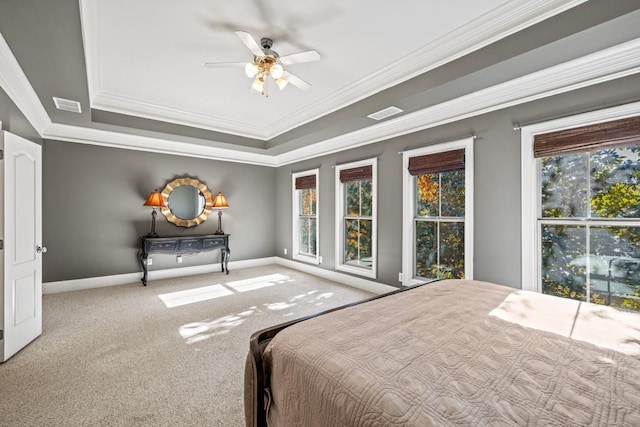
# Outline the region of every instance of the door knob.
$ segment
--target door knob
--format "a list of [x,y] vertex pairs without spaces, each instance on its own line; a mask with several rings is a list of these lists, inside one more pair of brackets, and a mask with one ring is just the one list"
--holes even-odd
[[36,252],[39,253],[45,253],[47,252],[47,248],[45,247],[37,246],[36,248]]

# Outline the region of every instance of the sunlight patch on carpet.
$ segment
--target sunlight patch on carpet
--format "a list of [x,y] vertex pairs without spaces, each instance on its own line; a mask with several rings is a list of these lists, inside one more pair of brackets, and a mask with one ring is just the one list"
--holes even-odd
[[296,304],[292,304],[284,302],[275,302],[277,303],[272,303],[266,304],[266,305],[269,310],[273,310],[277,311],[285,309],[293,306]]
[[[334,297],[334,292],[321,292],[317,290],[312,290],[296,295],[284,301],[265,302],[259,306],[251,306],[236,313],[213,319],[207,319],[186,324],[179,328],[179,332],[187,344],[193,344],[219,336],[228,334],[234,328],[244,323],[246,319],[252,316],[259,316],[270,311],[285,311],[298,306],[314,306],[319,307]],[[293,281],[288,276],[280,274],[274,274],[240,281],[226,283],[228,293],[227,295]],[[301,316],[301,314],[289,311],[282,314],[283,317]]]
[[261,276],[249,279],[229,282],[226,285],[238,292],[244,292],[267,287],[294,281],[287,276],[282,274],[273,274],[271,275]]
[[254,306],[249,309],[237,314],[220,317],[212,320],[208,320],[186,324],[179,328],[179,333],[185,340],[187,344],[193,344],[216,336],[228,334],[233,328],[241,325],[247,317],[252,316],[258,309]]
[[225,296],[232,295],[232,291],[219,284],[210,286],[195,288],[187,290],[158,295],[158,296],[167,308],[171,308],[185,305],[217,298]]

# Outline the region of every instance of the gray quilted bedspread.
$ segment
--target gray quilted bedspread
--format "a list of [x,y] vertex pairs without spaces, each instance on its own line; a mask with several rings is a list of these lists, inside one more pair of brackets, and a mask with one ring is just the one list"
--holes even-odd
[[265,349],[265,362],[270,372],[272,400],[268,414],[269,426],[440,426],[457,425],[490,426],[514,425],[523,426],[640,426],[640,314],[522,291],[478,281],[447,280],[427,285],[301,322],[280,332]]

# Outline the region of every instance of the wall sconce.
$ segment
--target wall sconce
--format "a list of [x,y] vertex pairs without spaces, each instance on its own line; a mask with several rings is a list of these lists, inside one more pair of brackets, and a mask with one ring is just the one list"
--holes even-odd
[[149,206],[153,208],[152,213],[152,225],[151,232],[146,235],[146,237],[159,237],[155,230],[155,224],[157,213],[156,208],[166,207],[164,200],[161,193],[156,188],[155,191],[151,192],[143,206]]
[[222,192],[218,192],[213,200],[212,207],[219,209],[218,216],[218,230],[213,234],[220,235],[225,234],[221,226],[222,209],[229,207],[225,197]]

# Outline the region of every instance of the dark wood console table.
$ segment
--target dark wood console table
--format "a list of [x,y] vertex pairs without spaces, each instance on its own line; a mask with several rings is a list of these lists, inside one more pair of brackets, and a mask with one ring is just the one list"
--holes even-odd
[[225,234],[217,235],[213,234],[211,235],[189,236],[163,237],[152,237],[142,236],[141,241],[142,249],[139,258],[143,271],[143,276],[141,280],[145,287],[147,284],[148,268],[147,261],[150,254],[159,253],[181,255],[190,255],[217,249],[221,249],[221,260],[222,272],[229,273],[228,267],[228,263],[230,256],[230,251],[228,243],[229,238],[229,234]]

